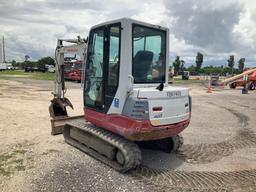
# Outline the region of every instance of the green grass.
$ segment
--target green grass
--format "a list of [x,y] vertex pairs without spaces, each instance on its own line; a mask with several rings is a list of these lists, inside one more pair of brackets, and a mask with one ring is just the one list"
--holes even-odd
[[12,158],[12,155],[2,154],[0,154],[0,163],[6,162],[8,159]]
[[47,151],[42,153],[42,155],[47,155],[51,153],[56,153],[61,151],[54,149],[49,149],[51,150],[47,150]]
[[21,148],[20,144],[18,144],[17,147],[20,147],[16,149],[8,152],[9,153],[0,153],[0,177],[1,175],[5,176],[9,176],[15,172],[16,171],[22,171],[26,170],[26,166],[25,165],[28,160],[28,158],[25,158],[24,154],[28,151]]
[[18,171],[24,171],[25,170],[24,161],[23,159],[18,159],[13,161],[12,161],[15,165],[15,169]]
[[5,169],[0,166],[0,175],[6,176],[10,176],[11,174],[11,172],[10,171]]
[[25,73],[24,70],[12,70],[14,71],[9,70],[7,71],[0,71],[0,79],[4,79],[19,78],[26,78],[40,80],[53,80],[54,78],[54,73],[50,73],[48,72],[44,73],[40,72],[31,72]]
[[12,158],[12,155],[4,154],[0,154],[0,175],[7,176],[8,176],[12,173],[11,172],[8,168],[5,168],[5,166],[8,161],[8,160]]
[[[15,152],[10,155],[4,154],[0,154],[0,175],[6,176],[10,176],[14,171],[24,171],[26,168],[24,164],[24,159],[18,158],[20,159],[14,159],[17,158],[14,154],[18,152]],[[23,152],[22,153],[23,155]]]
[[23,149],[16,149],[18,150],[14,150],[13,153],[16,153],[25,154],[27,151]]

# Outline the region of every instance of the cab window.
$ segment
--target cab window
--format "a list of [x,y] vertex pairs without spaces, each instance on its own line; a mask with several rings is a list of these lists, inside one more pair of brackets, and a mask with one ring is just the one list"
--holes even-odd
[[166,53],[166,32],[162,30],[147,27],[134,24],[133,27],[133,75],[135,83],[161,83],[165,79]]

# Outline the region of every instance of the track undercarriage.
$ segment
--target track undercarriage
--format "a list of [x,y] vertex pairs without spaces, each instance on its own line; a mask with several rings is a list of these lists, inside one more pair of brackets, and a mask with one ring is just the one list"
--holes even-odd
[[[142,160],[141,153],[140,149],[137,144],[122,137],[106,130],[95,126],[91,124],[77,121],[67,123],[64,127],[63,134],[66,142],[71,145],[86,153],[120,172],[125,172],[131,169],[133,169],[140,165]],[[157,148],[166,152],[175,152],[182,145],[183,141],[182,137],[177,135],[171,138],[163,139],[162,140],[150,141],[150,145],[156,146]]]

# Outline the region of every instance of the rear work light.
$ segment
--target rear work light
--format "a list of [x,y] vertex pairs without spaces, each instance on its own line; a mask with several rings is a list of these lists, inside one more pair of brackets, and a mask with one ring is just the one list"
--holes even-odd
[[153,107],[152,110],[155,111],[162,111],[162,107]]

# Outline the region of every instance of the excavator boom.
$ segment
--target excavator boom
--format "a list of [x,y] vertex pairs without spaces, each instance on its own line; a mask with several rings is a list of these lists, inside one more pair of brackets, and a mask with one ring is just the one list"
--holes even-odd
[[[64,73],[64,55],[68,53],[75,53],[79,55],[83,65],[85,62],[86,51],[87,45],[86,40],[81,38],[80,39],[79,35],[77,39],[58,39],[57,42],[57,46],[55,52],[56,67],[55,74],[54,89],[53,96],[54,96],[49,107],[49,112],[52,119],[51,118],[52,129],[52,133],[53,135],[62,133],[62,131],[64,124],[68,122],[69,120],[80,119],[85,119],[81,116],[69,117],[67,113],[67,107],[71,107],[73,110],[73,106],[69,99],[65,97],[66,88],[65,84]],[[64,46],[63,42],[69,43],[69,45]]]

